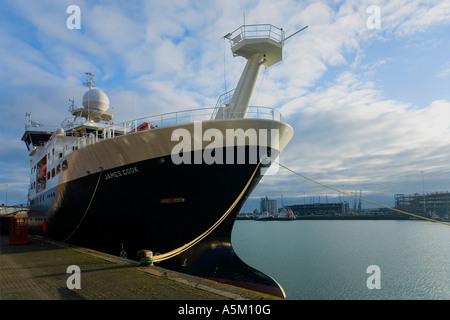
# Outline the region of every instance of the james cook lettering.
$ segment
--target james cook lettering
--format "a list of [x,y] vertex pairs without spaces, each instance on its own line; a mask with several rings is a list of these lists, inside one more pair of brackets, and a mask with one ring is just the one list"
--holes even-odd
[[107,180],[117,178],[128,175],[136,173],[139,173],[137,166],[133,166],[135,167],[132,167],[120,170],[105,174],[105,178],[103,179]]

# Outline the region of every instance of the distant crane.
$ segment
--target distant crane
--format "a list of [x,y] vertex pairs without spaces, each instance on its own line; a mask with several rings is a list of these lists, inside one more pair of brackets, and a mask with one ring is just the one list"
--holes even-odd
[[363,209],[362,208],[362,200],[361,202],[362,196],[362,190],[360,190],[359,200],[358,209],[359,210]]

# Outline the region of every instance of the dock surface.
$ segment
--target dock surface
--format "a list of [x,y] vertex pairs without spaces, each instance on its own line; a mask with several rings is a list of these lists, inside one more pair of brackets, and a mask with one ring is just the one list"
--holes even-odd
[[[28,243],[19,245],[9,245],[8,236],[3,234],[0,241],[0,300],[7,300],[246,300],[277,299],[276,297],[180,273],[154,266],[141,266],[139,262],[125,259],[86,248],[81,248],[30,234]],[[68,270],[68,266],[78,266],[80,270],[79,277],[80,289],[68,289],[68,279],[75,274]]]

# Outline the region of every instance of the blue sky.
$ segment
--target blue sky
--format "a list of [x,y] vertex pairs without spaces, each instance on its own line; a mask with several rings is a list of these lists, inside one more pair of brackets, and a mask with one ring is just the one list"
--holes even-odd
[[[15,1],[3,0],[0,4],[0,152],[0,203],[14,204],[26,200],[29,177],[29,161],[24,143],[20,141],[26,121],[25,112],[31,112],[33,119],[55,128],[68,116],[69,98],[80,106],[83,93],[84,71],[94,71],[96,85],[107,93],[117,122],[159,113],[214,106],[218,96],[236,85],[245,63],[243,58],[234,58],[221,37],[242,25],[244,13],[247,24],[268,23],[284,29],[288,35],[308,24],[309,28],[285,43],[283,61],[261,72],[252,104],[278,108],[294,130],[294,137],[280,158],[281,163],[311,178],[347,192],[362,191],[364,198],[393,206],[395,193],[422,193],[422,170],[426,192],[450,190],[450,1],[296,1],[292,0],[210,1]],[[311,198],[334,201],[340,195],[292,175],[280,168],[277,175],[264,177],[245,208],[249,210],[257,208],[261,197],[284,198],[286,204],[309,202]],[[66,25],[68,5],[79,5],[81,12],[81,29],[69,30]],[[366,11],[371,4],[380,8],[381,29],[369,29],[366,23],[371,14]]]

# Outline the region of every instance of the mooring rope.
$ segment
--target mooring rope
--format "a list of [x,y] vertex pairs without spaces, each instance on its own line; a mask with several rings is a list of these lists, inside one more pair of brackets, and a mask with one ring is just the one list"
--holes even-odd
[[350,194],[332,187],[326,185],[317,181],[307,177],[283,165],[276,161],[272,160],[275,163],[287,170],[307,180],[324,187],[334,191],[362,201],[376,205],[384,208],[398,212],[404,214],[412,216],[417,218],[426,220],[443,224],[449,226],[450,226],[450,223],[448,223],[441,221],[436,220],[426,217],[418,215],[401,210],[387,206],[368,200]]
[[75,229],[73,231],[63,242],[65,242],[70,238],[72,237],[75,232],[76,232],[83,221],[90,207],[96,193],[99,185],[103,170],[102,168],[100,171],[99,177],[97,182],[93,193],[89,203],[84,213],[82,218]]
[[259,168],[261,162],[258,163],[253,173],[243,189],[239,195],[226,212],[207,230],[202,234],[190,242],[178,248],[164,254],[156,255],[149,259],[141,259],[141,262],[151,263],[154,262],[158,262],[169,259],[178,255],[182,253],[195,245],[202,240],[217,228],[227,217],[233,210],[244,195],[251,183]]

